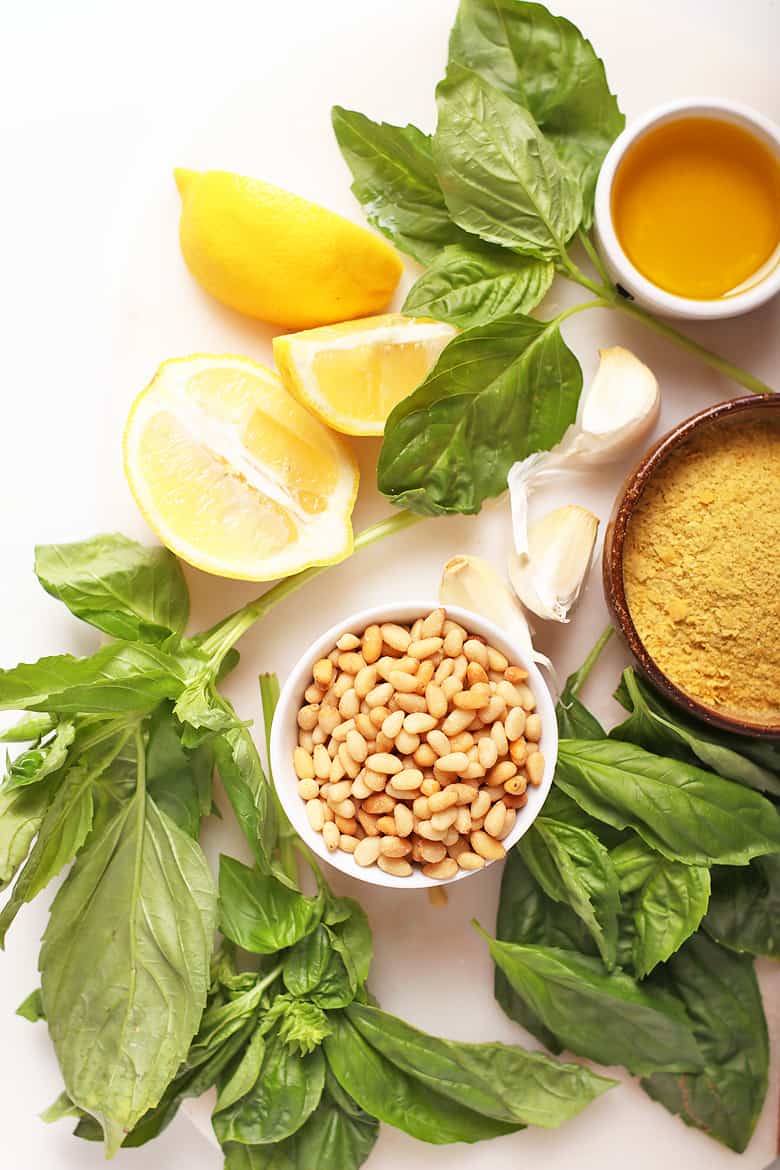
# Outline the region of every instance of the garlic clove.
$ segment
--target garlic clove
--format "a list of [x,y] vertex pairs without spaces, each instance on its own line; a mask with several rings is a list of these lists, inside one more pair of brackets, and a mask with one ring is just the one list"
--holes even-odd
[[439,590],[439,599],[443,605],[457,605],[482,615],[495,623],[535,661],[552,670],[552,665],[548,657],[534,650],[530,628],[521,607],[501,576],[491,564],[482,558],[466,555],[458,555],[449,560],[444,567]]
[[658,383],[652,371],[625,347],[616,346],[600,350],[599,367],[582,405],[579,420],[579,434],[572,437],[565,452],[567,456],[585,464],[605,464],[619,460],[648,435],[656,423],[660,408],[660,393]]
[[523,606],[544,619],[567,623],[569,611],[576,602],[592,561],[599,521],[595,515],[580,506],[570,505],[555,510],[534,523],[528,530],[528,553],[509,555],[509,578]]

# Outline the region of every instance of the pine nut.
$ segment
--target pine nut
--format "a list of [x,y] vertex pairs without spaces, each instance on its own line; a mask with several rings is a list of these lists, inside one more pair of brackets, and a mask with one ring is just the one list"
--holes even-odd
[[331,734],[334,741],[341,742],[346,741],[347,735],[355,726],[354,718],[351,717],[339,723],[333,730]]
[[354,835],[357,831],[357,821],[355,817],[348,818],[335,814],[335,823],[341,833],[349,835]]
[[412,734],[402,729],[396,737],[395,743],[396,749],[405,756],[411,755],[420,745],[420,736]]
[[441,730],[434,730],[429,732],[426,738],[428,743],[438,757],[442,757],[451,753],[450,740]]
[[481,830],[472,833],[470,839],[472,850],[487,861],[498,860],[506,856],[506,852],[502,844]]
[[344,768],[346,774],[352,781],[356,778],[361,768],[360,763],[354,760],[348,751],[345,742],[339,744],[338,756]]
[[523,683],[528,677],[528,672],[521,668],[514,666],[509,666],[505,669],[504,678],[511,683]]
[[461,629],[456,628],[449,631],[444,638],[443,647],[444,652],[447,657],[453,659],[460,655],[462,651],[464,640],[464,634]]
[[506,710],[506,704],[503,698],[499,695],[493,694],[490,701],[486,707],[480,711],[480,717],[485,725],[493,724],[496,720],[502,719]]
[[354,851],[354,859],[357,864],[362,867],[368,867],[376,863],[380,852],[380,839],[376,836],[367,836],[360,841]]
[[365,631],[361,643],[361,648],[364,661],[369,665],[375,663],[381,655],[382,645],[383,639],[379,625],[370,625]]
[[465,770],[469,764],[469,760],[465,753],[461,752],[452,752],[438,759],[437,768],[444,772],[459,773]]
[[517,812],[512,808],[507,808],[504,821],[503,826],[500,832],[493,834],[498,840],[503,841],[511,832],[516,822]]
[[375,666],[371,665],[366,665],[358,671],[355,677],[354,690],[360,699],[364,699],[377,685],[377,671]]
[[412,768],[405,768],[393,776],[392,783],[395,788],[403,792],[408,792],[419,788],[423,780],[423,774],[420,770]]
[[431,681],[426,688],[425,693],[425,700],[428,710],[428,717],[437,720],[445,716],[448,708],[448,702],[443,690],[437,683]]
[[488,658],[487,647],[484,642],[472,637],[466,640],[463,645],[463,653],[469,661],[477,661],[485,670],[488,666]]
[[384,734],[380,729],[376,735],[375,744],[375,752],[372,754],[379,754],[392,753],[394,745],[394,741]]
[[535,696],[529,687],[524,684],[520,684],[517,688],[521,696],[522,705],[526,712],[531,712],[535,710],[536,704]]
[[346,743],[346,747],[351,757],[359,763],[363,763],[368,755],[368,751],[366,741],[359,731],[353,729],[348,732]]
[[508,661],[504,654],[491,645],[487,646],[488,663],[489,669],[501,673],[506,670],[508,666]]
[[445,789],[426,798],[431,814],[436,814],[444,811],[457,804],[458,798],[457,785],[452,785]]
[[316,832],[321,832],[325,821],[324,813],[325,809],[324,802],[318,799],[311,799],[306,804],[306,814],[311,828]]
[[423,874],[430,878],[441,880],[449,880],[457,873],[458,867],[458,863],[451,858],[446,857],[440,862],[423,866]]
[[413,754],[413,758],[416,765],[422,768],[428,768],[432,766],[437,758],[434,749],[428,743],[420,745]]
[[453,675],[454,663],[452,658],[444,658],[435,671],[434,678],[436,683],[440,685]]
[[463,752],[467,754],[474,745],[473,736],[468,732],[461,732],[450,739],[450,750],[454,752]]
[[377,825],[377,817],[370,814],[362,808],[357,810],[357,819],[367,836],[367,837],[374,838],[379,836],[379,831]]
[[426,688],[433,679],[435,668],[432,659],[427,659],[421,662],[416,673],[417,683],[416,692],[423,697]]
[[323,746],[328,738],[318,723],[311,733],[311,738],[313,747],[318,745]]
[[317,725],[319,713],[319,706],[316,704],[309,704],[300,708],[297,715],[297,721],[299,728],[305,731],[311,731]]
[[380,854],[387,857],[404,857],[411,852],[411,844],[405,840],[393,835],[384,836],[380,841]]
[[331,764],[331,759],[327,750],[323,745],[320,744],[315,746],[313,754],[313,760],[315,775],[319,780],[324,781],[328,780],[330,776]]
[[454,824],[457,817],[457,810],[453,807],[432,814],[430,822],[433,828],[438,831],[445,831],[450,828]]
[[298,779],[313,779],[315,775],[313,760],[309,752],[299,746],[294,749],[293,760],[294,770]]
[[397,693],[394,697],[397,707],[407,713],[416,713],[425,711],[426,707],[426,702],[423,695],[415,693]]
[[413,810],[414,816],[420,821],[429,820],[431,815],[430,797],[422,796],[414,799],[413,804]]
[[382,732],[391,740],[395,740],[403,725],[405,716],[403,711],[397,710],[389,715],[382,724]]
[[297,790],[300,797],[306,801],[311,800],[317,797],[319,793],[319,785],[315,779],[307,778],[299,781]]
[[340,637],[336,643],[336,646],[339,651],[345,652],[355,650],[360,644],[360,639],[352,633],[345,633]]
[[467,729],[471,724],[473,720],[474,714],[473,710],[456,710],[451,712],[444,721],[442,725],[442,731],[449,736],[455,735]]
[[424,638],[435,637],[439,637],[442,635],[444,622],[446,619],[446,613],[443,607],[437,607],[423,620],[422,633]]
[[393,686],[388,682],[384,682],[371,690],[366,696],[366,702],[370,708],[385,706],[392,696],[393,692]]
[[329,659],[325,658],[315,663],[312,672],[315,682],[326,689],[331,685],[334,675],[334,668],[333,664]]
[[515,796],[525,793],[527,786],[527,776],[519,774],[508,779],[503,785],[504,791],[510,795]]
[[335,816],[339,816],[345,819],[350,819],[354,817],[356,812],[356,806],[353,800],[348,798],[338,803],[332,803],[329,799],[328,806],[332,811]]
[[380,855],[377,862],[380,869],[384,872],[396,877],[406,877],[412,874],[412,867],[406,859],[396,858],[392,858]]
[[357,715],[360,709],[360,701],[354,688],[350,687],[342,696],[339,702],[339,711],[344,719],[352,718]]
[[453,675],[444,680],[441,684],[442,690],[448,703],[452,700],[453,696],[463,690],[463,685],[461,680]]
[[350,796],[352,785],[352,780],[346,779],[330,785],[327,795],[328,803],[333,807],[339,804]]
[[318,704],[322,699],[325,692],[323,688],[314,683],[307,686],[304,692],[304,698],[307,704]]
[[389,681],[396,691],[403,693],[410,693],[416,690],[418,683],[417,678],[411,674],[397,670],[392,670],[389,675]]
[[473,822],[483,817],[487,814],[491,807],[490,795],[486,790],[482,789],[476,795],[471,805],[470,812]]
[[363,807],[367,812],[373,815],[379,815],[393,812],[396,802],[393,798],[384,793],[375,793],[364,802]]
[[415,641],[420,640],[423,636],[423,632],[422,634],[424,618],[417,618],[413,624],[410,631],[410,635],[411,641]]
[[361,712],[355,718],[355,726],[367,742],[374,741],[376,734],[376,730],[367,714]]
[[492,837],[498,838],[503,828],[506,815],[506,807],[499,799],[492,807],[486,816],[484,822],[484,829]]
[[489,735],[479,740],[478,747],[478,758],[481,765],[486,771],[493,767],[497,760],[498,754],[497,748],[495,743]]
[[447,850],[443,843],[423,841],[420,846],[419,852],[422,860],[430,864],[435,864],[443,860],[447,855]]
[[504,726],[507,738],[511,742],[520,738],[524,734],[526,723],[526,715],[522,707],[512,707],[504,721]]
[[331,762],[329,778],[330,782],[335,783],[342,779],[346,773],[342,762],[337,753]]
[[445,790],[447,793],[454,794],[457,805],[470,804],[474,797],[474,789],[470,786],[460,782],[449,785]]
[[496,746],[499,757],[505,756],[508,751],[508,741],[502,724],[497,722],[492,725],[490,733],[493,740]]
[[394,813],[394,818],[397,836],[402,838],[406,838],[412,833],[414,824],[413,814],[406,805],[399,803],[395,806]]
[[523,793],[518,795],[504,795],[503,800],[509,809],[516,810],[522,808],[527,804],[528,798],[527,793]]
[[409,733],[418,735],[427,733],[436,727],[437,720],[433,715],[422,712],[408,714],[404,719],[403,726],[405,731]]
[[364,669],[366,665],[361,653],[353,651],[344,653],[339,656],[338,663],[339,669],[354,676]]
[[471,816],[469,808],[464,805],[457,808],[456,818],[454,822],[454,827],[459,835],[469,835],[472,825]]
[[403,801],[412,800],[421,794],[419,787],[412,789],[397,789],[392,782],[393,778],[389,778],[389,781],[385,789],[386,794],[398,801]]
[[485,859],[478,854],[466,850],[460,853],[457,858],[457,863],[460,868],[469,871],[475,871],[485,866]]
[[507,706],[512,707],[522,706],[522,695],[516,686],[512,683],[506,680],[501,680],[496,685],[496,693],[505,699]]
[[342,834],[339,844],[340,849],[349,854],[354,854],[355,851],[359,842],[358,838],[353,835]]
[[453,677],[460,681],[462,683],[464,683],[466,677],[468,665],[468,660],[464,654],[460,654],[453,662]]
[[530,783],[535,786],[539,786],[542,782],[544,774],[545,764],[545,759],[543,753],[536,751],[527,756],[525,768]]
[[524,738],[520,738],[510,744],[510,758],[519,768],[524,764],[528,754],[528,746]]
[[328,852],[334,852],[339,847],[340,833],[335,823],[328,822],[323,825],[322,832],[322,837]]
[[421,661],[430,657],[439,651],[443,645],[443,639],[439,637],[430,637],[415,641],[411,641],[408,647],[408,655]]
[[344,693],[353,687],[354,679],[353,675],[346,673],[341,673],[336,680],[328,694],[333,694],[338,702]]
[[433,777],[426,777],[420,786],[422,795],[429,797],[440,791],[441,787],[440,783]]
[[410,643],[411,637],[409,631],[401,626],[394,623],[385,623],[380,626],[383,641],[391,648],[405,654]]
[[395,824],[394,817],[388,814],[384,814],[377,819],[377,827],[381,835],[395,835]]
[[383,791],[386,785],[388,778],[386,774],[376,772],[371,769],[367,768],[362,772],[364,784],[373,792],[378,792]]
[[529,714],[526,719],[525,736],[526,740],[538,743],[541,737],[542,727],[541,716],[537,714]]
[[388,707],[382,706],[369,708],[369,719],[375,732],[380,729],[384,720],[391,713]]
[[516,765],[510,760],[503,760],[494,766],[487,774],[487,784],[491,787],[496,787],[501,786],[509,779],[516,774],[517,770]]
[[471,687],[478,683],[485,684],[489,683],[488,675],[484,668],[476,661],[471,661],[468,666],[467,670],[466,679]]
[[426,840],[440,842],[446,835],[446,830],[436,830],[431,821],[420,821],[417,825],[415,830],[419,836],[425,838]]
[[390,775],[394,775],[401,771],[403,766],[400,760],[387,752],[380,752],[369,756],[366,761],[366,766],[373,771]]

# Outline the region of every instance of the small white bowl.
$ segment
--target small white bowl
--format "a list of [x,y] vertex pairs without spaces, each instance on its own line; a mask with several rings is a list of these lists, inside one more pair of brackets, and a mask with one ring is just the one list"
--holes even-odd
[[612,189],[618,167],[629,148],[649,130],[684,117],[712,118],[738,125],[759,138],[780,161],[780,128],[767,117],[745,105],[720,98],[688,98],[667,103],[654,108],[631,123],[617,138],[606,155],[596,186],[594,219],[598,246],[613,280],[631,294],[638,303],[662,315],[686,319],[711,320],[741,315],[764,303],[780,291],[780,245],[760,270],[752,275],[737,289],[717,299],[703,300],[682,297],[665,291],[647,279],[632,263],[622,248],[613,224],[611,206]]
[[[270,749],[272,771],[277,792],[284,810],[294,828],[316,855],[349,876],[372,884],[401,889],[418,889],[449,883],[427,877],[416,866],[411,877],[399,878],[385,873],[376,866],[359,867],[351,855],[342,851],[328,852],[321,834],[311,829],[305,810],[305,803],[299,796],[292,761],[298,733],[297,716],[315,662],[329,653],[343,634],[350,632],[359,635],[372,623],[396,622],[409,623],[437,608],[438,602],[425,599],[370,608],[351,615],[328,630],[305,651],[291,672],[282,688],[272,727]],[[471,632],[481,636],[505,654],[512,664],[520,666],[528,672],[528,683],[535,696],[543,728],[540,747],[545,757],[545,769],[541,786],[528,788],[528,803],[520,810],[514,828],[503,843],[507,851],[524,835],[538,814],[551,787],[557,754],[558,738],[554,704],[549,690],[536,664],[491,621],[460,607],[447,605],[447,614]],[[477,871],[460,870],[450,881],[455,882]]]

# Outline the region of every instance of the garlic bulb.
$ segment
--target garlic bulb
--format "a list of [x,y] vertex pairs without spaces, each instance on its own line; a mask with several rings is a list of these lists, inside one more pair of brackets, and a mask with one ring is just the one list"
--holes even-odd
[[569,611],[576,601],[591,563],[599,522],[596,516],[582,507],[570,505],[555,510],[531,525],[528,531],[528,551],[523,554],[511,554],[509,561],[510,580],[523,606],[544,619],[567,622]]
[[529,657],[550,669],[552,665],[548,657],[534,650],[529,626],[522,609],[500,575],[488,561],[478,557],[458,554],[445,564],[439,590],[439,599],[443,605],[458,605],[484,616],[500,627],[510,639],[516,642]]
[[548,452],[536,453],[513,465],[508,474],[514,546],[520,556],[528,553],[528,497],[546,478],[566,469],[578,470],[619,460],[634,446],[647,436],[656,423],[660,407],[659,387],[655,376],[634,354],[621,346],[600,350],[599,368],[587,392],[581,400],[577,422],[568,428],[559,444]]

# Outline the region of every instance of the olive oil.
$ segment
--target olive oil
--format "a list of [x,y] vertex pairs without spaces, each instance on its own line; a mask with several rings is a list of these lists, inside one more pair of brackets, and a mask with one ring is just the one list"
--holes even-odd
[[616,173],[612,194],[612,217],[620,243],[634,266],[652,283],[669,292],[692,299],[716,299],[727,295],[752,277],[772,259],[780,241],[780,164],[759,139],[738,125],[715,118],[688,117],[669,122],[648,131],[627,152]]

